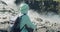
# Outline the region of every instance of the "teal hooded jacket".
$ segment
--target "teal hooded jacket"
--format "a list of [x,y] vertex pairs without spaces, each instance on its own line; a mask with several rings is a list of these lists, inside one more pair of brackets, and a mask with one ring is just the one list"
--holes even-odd
[[[21,21],[20,21],[20,29],[22,29],[22,31],[21,32],[28,32],[28,30],[24,26],[26,23],[28,27],[31,27],[32,29],[35,29],[37,27],[31,22],[31,20],[29,19],[29,16],[27,14],[29,9],[29,6],[26,3],[23,3],[20,5],[20,10],[19,11],[21,11],[22,14],[23,14],[21,18]],[[26,14],[25,16],[24,14]],[[24,27],[24,28],[23,27]],[[23,28],[23,29],[22,28]]]

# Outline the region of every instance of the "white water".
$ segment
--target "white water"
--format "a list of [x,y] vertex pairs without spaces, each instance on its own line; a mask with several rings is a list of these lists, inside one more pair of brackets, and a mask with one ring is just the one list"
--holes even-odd
[[[53,13],[48,13],[47,15],[43,13],[44,14],[39,14],[36,12],[32,10],[29,10],[28,12],[28,16],[29,16],[32,22],[34,22],[35,26],[37,23],[38,29],[39,27],[40,21],[35,20],[38,18],[43,20],[43,22],[41,23],[45,24],[45,21],[48,21],[52,23],[56,23],[60,24],[60,15],[57,15]],[[12,8],[18,11],[17,7],[14,3],[14,0],[5,0],[7,1],[3,0],[4,1]],[[44,31],[45,32],[45,29],[40,30],[42,29],[38,30],[39,31]],[[15,17],[12,17],[12,20],[15,20]],[[49,27],[51,25],[47,24],[49,25],[45,25]],[[52,27],[55,28],[56,30],[56,27]],[[39,24],[38,25],[38,23],[39,23]],[[12,24],[11,25],[12,27]],[[42,24],[42,26],[43,26],[43,25]],[[60,28],[60,25],[59,26]]]
[[52,13],[48,13],[47,15],[43,14],[38,14],[38,13],[31,10],[30,10],[28,14],[31,20],[36,22],[37,23],[39,22],[35,20],[37,19],[35,18],[41,18],[45,23],[45,21],[49,21],[51,23],[60,23],[60,16]]
[[[31,10],[28,12],[29,18],[30,16],[31,21],[38,23],[39,23],[36,19],[36,18],[40,18],[44,21],[47,20],[45,21],[50,21],[52,23],[60,23],[60,16],[53,13],[48,13],[47,15],[43,14],[39,14],[36,12]],[[14,3],[15,0],[1,0],[5,2],[10,6],[16,10],[18,10],[16,5]]]

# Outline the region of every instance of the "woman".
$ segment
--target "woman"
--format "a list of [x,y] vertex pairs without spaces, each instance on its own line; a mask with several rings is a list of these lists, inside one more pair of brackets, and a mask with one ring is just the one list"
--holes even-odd
[[27,14],[29,9],[29,7],[26,3],[22,2],[24,3],[21,3],[20,8],[21,14],[22,14],[20,22],[20,31],[23,32],[33,32],[33,31],[36,27],[35,25],[34,27],[34,23],[33,25]]
[[29,7],[26,3],[22,2],[20,5],[20,7],[19,11],[21,12],[22,16],[20,16],[17,18],[15,23],[12,29],[13,31],[11,32],[33,32],[33,30],[37,27],[33,24],[32,23],[29,18],[27,14],[29,9]]

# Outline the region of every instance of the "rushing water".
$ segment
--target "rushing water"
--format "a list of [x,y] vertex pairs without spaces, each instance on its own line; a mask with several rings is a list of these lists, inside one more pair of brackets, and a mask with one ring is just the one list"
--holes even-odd
[[[60,24],[60,15],[58,15],[52,12],[46,13],[48,14],[43,13],[41,14],[40,12],[40,14],[37,12],[33,10],[29,10],[28,12],[28,16],[29,16],[31,21],[35,23],[33,24],[37,25],[39,22],[39,25],[42,20],[43,22],[42,21],[43,25],[46,21],[49,21],[51,23],[56,23]],[[11,0],[7,1],[9,0],[4,1],[6,0],[2,0],[8,4],[8,6],[9,6],[15,10],[16,11],[17,11],[19,10],[16,8],[20,8],[14,4],[14,0]],[[46,30],[44,29],[46,28],[42,29],[42,30]],[[20,12],[18,12],[18,13],[19,13]],[[13,18],[13,20],[14,20],[14,19]]]
[[[52,23],[60,23],[60,16],[51,12],[47,14],[38,14],[37,12],[30,10],[28,14],[29,15],[31,20],[35,21],[36,19],[34,18],[40,18],[44,21],[47,20],[45,21],[50,21]],[[37,20],[36,22],[38,22]]]

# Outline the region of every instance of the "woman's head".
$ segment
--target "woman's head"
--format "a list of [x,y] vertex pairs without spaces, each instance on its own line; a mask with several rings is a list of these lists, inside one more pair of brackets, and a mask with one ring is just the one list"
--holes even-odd
[[29,10],[29,6],[25,3],[21,3],[20,8],[21,13],[23,14],[27,14],[28,10]]

